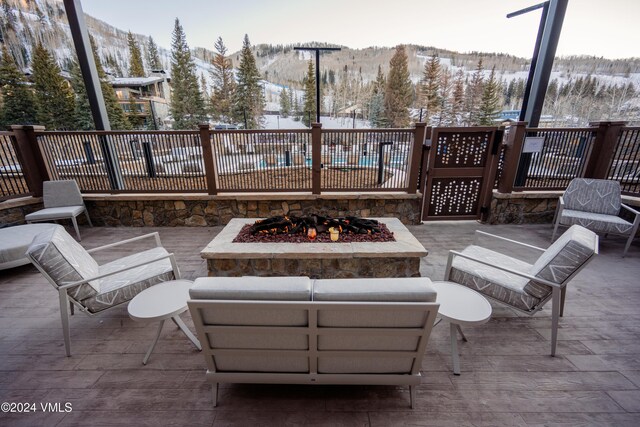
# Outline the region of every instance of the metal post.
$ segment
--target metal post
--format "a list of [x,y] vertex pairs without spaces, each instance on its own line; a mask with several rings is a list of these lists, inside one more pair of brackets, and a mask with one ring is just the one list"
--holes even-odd
[[156,174],[155,166],[153,158],[152,149],[150,141],[142,141],[142,149],[145,162],[148,175],[151,178],[155,178]]
[[383,183],[384,179],[383,180],[384,164],[384,158],[383,154],[384,152],[383,147],[386,145],[391,145],[394,143],[390,141],[386,141],[388,142],[380,142],[379,145],[379,149],[378,170],[378,176],[377,181],[380,186]]
[[550,0],[548,13],[545,24],[539,52],[538,60],[533,78],[531,93],[527,103],[524,121],[527,121],[530,127],[536,127],[538,126],[547,89],[553,64],[566,10],[568,4],[568,0]]
[[96,163],[95,158],[91,144],[91,142],[87,140],[86,139],[83,143],[85,154],[87,160],[87,164],[91,164],[92,165]]
[[[79,64],[82,74],[96,130],[111,130],[98,74],[82,9],[80,0],[64,0],[64,5]],[[112,189],[124,189],[124,181],[113,142],[106,135],[101,135],[99,138],[107,173]]]
[[[340,48],[312,47],[294,47],[294,50],[306,50],[315,51],[315,69],[316,91],[316,122],[320,124],[320,100],[321,96],[320,89],[320,79],[319,64],[320,60],[319,56],[320,54],[320,50],[327,51],[338,51],[342,49]],[[310,115],[309,111],[309,122],[311,125]]]

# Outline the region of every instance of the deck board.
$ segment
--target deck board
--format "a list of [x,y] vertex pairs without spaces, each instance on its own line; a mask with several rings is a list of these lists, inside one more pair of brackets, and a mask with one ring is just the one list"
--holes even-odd
[[[222,384],[218,408],[212,408],[210,390],[204,379],[204,359],[172,324],[167,323],[147,367],[140,363],[156,327],[130,320],[124,306],[90,318],[79,312],[71,318],[72,358],[65,357],[55,290],[29,265],[0,272],[0,399],[9,402],[72,402],[72,413],[0,414],[0,425],[56,426],[129,425],[151,426],[162,425],[218,426],[248,425],[387,426],[399,425],[438,426],[640,425],[640,240],[634,241],[627,257],[621,258],[624,239],[612,237],[601,240],[600,255],[570,283],[564,317],[560,321],[558,357],[549,357],[550,304],[532,318],[493,302],[494,312],[488,324],[464,329],[470,342],[459,342],[462,376],[452,376],[447,326],[435,326],[422,367],[424,377],[416,395],[417,407],[413,411],[408,408],[409,394],[407,388],[380,386],[319,386]],[[443,278],[448,249],[459,249],[472,243],[474,230],[479,229],[545,247],[550,243],[551,225],[488,226],[472,222],[437,222],[408,227],[430,253],[421,263],[421,273],[437,281]],[[208,274],[206,264],[198,254],[223,227],[189,228],[116,228],[82,228],[83,246],[90,248],[158,230],[165,247],[175,254],[184,278],[192,279]],[[122,252],[100,255],[100,263],[147,248],[138,241]],[[188,313],[181,315],[188,326],[193,326]]]

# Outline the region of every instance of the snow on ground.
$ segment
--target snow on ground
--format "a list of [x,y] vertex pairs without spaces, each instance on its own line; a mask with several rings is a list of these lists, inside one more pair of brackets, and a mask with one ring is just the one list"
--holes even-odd
[[[305,129],[307,128],[302,121],[296,121],[291,117],[284,118],[277,115],[264,115],[265,123],[265,129]],[[343,118],[321,117],[321,121],[323,129],[353,129],[353,119],[349,118]],[[355,120],[356,129],[366,129],[370,128],[369,122],[359,119]]]

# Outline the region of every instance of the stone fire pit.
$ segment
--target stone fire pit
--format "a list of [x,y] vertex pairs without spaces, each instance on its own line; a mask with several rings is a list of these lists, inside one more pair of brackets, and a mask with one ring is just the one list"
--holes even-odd
[[254,223],[256,219],[235,218],[201,251],[201,257],[207,260],[209,276],[308,276],[312,278],[388,277],[419,277],[420,258],[427,256],[428,252],[403,224],[396,218],[374,218],[387,226],[396,238],[393,242],[312,243],[232,243],[244,225]]

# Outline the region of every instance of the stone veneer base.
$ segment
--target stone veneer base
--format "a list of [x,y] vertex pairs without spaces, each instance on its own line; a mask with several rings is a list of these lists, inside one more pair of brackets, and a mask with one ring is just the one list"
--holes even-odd
[[257,276],[308,276],[312,278],[394,277],[420,277],[420,259],[429,253],[403,224],[396,218],[373,218],[385,223],[396,239],[395,242],[320,243],[233,243],[232,241],[245,224],[252,223],[256,220],[236,218],[231,220],[227,226],[201,251],[201,257],[207,260],[209,276],[235,277],[248,275]]

